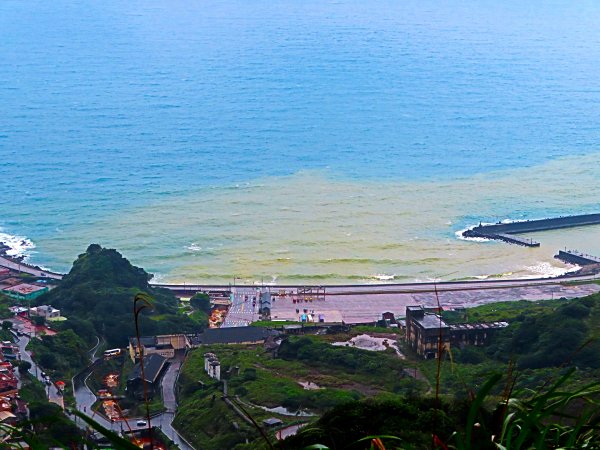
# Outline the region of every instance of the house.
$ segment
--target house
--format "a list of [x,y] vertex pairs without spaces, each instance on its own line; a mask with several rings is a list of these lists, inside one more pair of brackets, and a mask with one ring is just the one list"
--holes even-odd
[[41,306],[30,308],[29,311],[30,316],[36,316],[43,317],[47,319],[60,318],[60,310],[56,309],[51,306],[47,305],[41,305]]
[[280,419],[272,417],[273,418],[264,419],[263,421],[263,425],[268,428],[271,428],[283,425],[283,423]]
[[0,267],[0,280],[4,279],[10,276],[10,269],[4,267]]
[[386,312],[382,313],[382,320],[386,321],[388,324],[392,324],[396,322],[395,318],[394,313],[390,312]]
[[475,345],[479,346],[488,344],[494,332],[508,326],[508,322],[503,322],[447,324],[437,312],[437,310],[427,310],[421,306],[407,306],[406,311],[406,339],[409,346],[416,354],[426,359],[436,359],[439,355],[439,351],[445,352],[449,351],[451,345],[462,347],[466,345]]
[[12,371],[7,372],[0,372],[0,394],[6,396],[10,395],[14,395],[18,393],[18,380]]
[[[184,351],[191,347],[189,339],[185,334],[172,334],[170,335],[163,335],[148,337],[149,336],[140,337],[140,346],[142,347],[143,355],[158,354],[168,359],[174,358],[177,351]],[[129,339],[129,353],[131,358],[134,362],[138,360],[140,351],[137,338],[133,337]]]
[[48,287],[44,286],[39,286],[25,283],[21,283],[14,286],[9,287],[2,290],[3,293],[9,296],[18,300],[22,300],[27,301],[32,300],[42,295],[48,291]]
[[204,356],[205,366],[205,370],[210,377],[220,381],[220,363],[218,359],[214,353],[206,353]]
[[19,398],[15,397],[13,399],[13,412],[17,417],[18,420],[25,420],[27,419],[29,415],[28,406],[27,402]]
[[224,344],[262,344],[272,333],[270,330],[259,327],[245,326],[247,327],[234,327],[222,328],[206,329],[203,333],[199,335],[198,340],[201,345]]
[[0,411],[0,424],[8,425],[12,426],[16,425],[17,421],[16,417],[12,412],[8,411]]
[[[0,346],[0,350],[4,359],[8,360],[11,359],[18,359],[20,352],[18,346],[9,341],[3,341]],[[0,366],[0,374],[6,369],[3,362]],[[10,363],[5,363],[8,364]]]
[[140,399],[144,399],[144,380],[146,382],[149,397],[153,396],[156,389],[158,387],[160,378],[168,365],[166,358],[158,354],[154,353],[143,357],[143,370],[144,374],[142,377],[142,369],[140,361],[135,365],[127,380],[127,384],[126,388],[127,394],[135,398]]

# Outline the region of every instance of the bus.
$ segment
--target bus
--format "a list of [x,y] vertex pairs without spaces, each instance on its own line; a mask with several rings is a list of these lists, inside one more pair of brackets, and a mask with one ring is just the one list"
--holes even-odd
[[104,351],[104,359],[110,359],[118,356],[121,355],[122,351],[122,349],[118,348],[114,349],[111,349]]

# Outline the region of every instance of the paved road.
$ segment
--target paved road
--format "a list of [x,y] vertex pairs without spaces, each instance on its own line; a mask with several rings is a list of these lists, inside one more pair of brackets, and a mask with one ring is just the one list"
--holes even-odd
[[[73,378],[74,394],[78,410],[84,413],[95,420],[103,426],[114,431],[134,431],[146,428],[144,425],[139,426],[137,421],[145,421],[146,417],[128,418],[127,423],[121,421],[112,423],[101,415],[92,410],[92,406],[96,401],[96,397],[92,391],[87,386],[86,381],[94,367],[93,364]],[[167,410],[166,412],[151,418],[151,425],[160,428],[164,434],[170,438],[182,450],[195,450],[183,440],[172,426],[176,404],[174,391],[177,374],[177,370],[181,362],[175,362],[175,369],[171,366],[163,378],[162,385],[163,395],[166,395],[168,399],[165,403]]]
[[63,275],[54,273],[10,259],[0,256],[0,266],[8,268],[14,270],[26,273],[33,275],[37,277],[41,277],[50,278],[58,280],[62,279]]
[[164,375],[161,384],[163,403],[168,413],[169,412],[174,413],[177,408],[177,404],[175,392],[175,387],[180,368],[182,364],[182,360],[175,360],[171,362],[167,371]]
[[260,290],[254,287],[232,287],[231,299],[232,303],[220,328],[246,326],[258,319],[259,298]]
[[[327,295],[354,295],[386,293],[432,292],[436,289],[441,291],[495,288],[499,289],[516,287],[546,285],[556,285],[573,282],[587,282],[600,279],[600,274],[587,274],[585,275],[566,276],[551,278],[538,278],[516,279],[456,281],[445,281],[418,283],[389,283],[342,285],[319,285],[325,288]],[[228,291],[234,289],[255,289],[257,286],[238,286],[233,288],[229,285],[189,284],[153,284],[155,286],[177,291],[189,291],[190,295],[198,291],[214,290],[219,291]],[[291,293],[302,287],[308,287],[312,285],[302,284],[304,285],[278,285],[270,286],[271,293],[276,296],[281,292]]]
[[31,374],[46,386],[46,393],[50,402],[57,404],[64,409],[64,400],[62,395],[54,384],[48,385],[42,375],[42,371],[35,363],[31,357],[31,354],[26,349],[26,348],[31,338],[24,336],[17,337],[17,344],[19,348],[21,360],[30,362],[32,366],[30,370]]

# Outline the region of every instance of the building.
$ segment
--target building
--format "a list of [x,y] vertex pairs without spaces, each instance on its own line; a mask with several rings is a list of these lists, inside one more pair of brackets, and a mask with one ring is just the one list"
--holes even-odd
[[10,276],[10,271],[9,269],[4,267],[0,267],[0,280],[2,280]]
[[14,373],[10,364],[8,366],[3,364],[0,370],[0,394],[4,396],[16,395],[18,392],[18,380]]
[[24,283],[23,283],[3,289],[2,292],[7,295],[18,300],[28,301],[36,298],[42,295],[48,291],[48,287],[44,286],[40,286]]
[[444,322],[440,316],[432,312],[426,311],[422,306],[407,306],[406,311],[406,336],[407,342],[411,349],[418,355],[428,359],[432,359],[437,358],[439,351],[447,351],[450,347],[450,337],[448,325]]
[[263,425],[268,428],[274,428],[272,427],[282,426],[283,424],[282,420],[272,417],[273,418],[264,419],[263,421]]
[[60,310],[56,309],[51,306],[47,305],[41,305],[41,306],[30,308],[29,311],[30,316],[38,316],[43,317],[47,319],[58,318],[60,317]]
[[[186,350],[191,347],[190,341],[186,335],[182,334],[174,334],[172,335],[162,335],[149,337],[147,336],[140,338],[140,345],[142,348],[144,355],[158,354],[168,359],[174,358],[177,352]],[[137,338],[133,337],[129,339],[129,346],[128,346],[130,358],[135,362],[139,359],[140,350],[138,347],[138,342]]]
[[487,323],[472,323],[456,324],[450,325],[450,336],[452,345],[457,345],[461,347],[468,345],[482,346],[488,344],[495,331],[508,326],[508,322],[491,322]]
[[434,359],[438,357],[441,349],[442,353],[449,351],[451,345],[462,347],[466,345],[475,345],[479,346],[488,344],[494,332],[508,326],[508,322],[447,324],[437,312],[437,310],[427,310],[421,306],[407,306],[406,311],[406,339],[409,346],[416,354],[426,359]]
[[199,335],[198,340],[200,345],[224,344],[263,344],[269,335],[273,334],[270,330],[259,327],[245,326],[247,327],[233,327],[206,329],[203,333]]
[[206,353],[204,356],[205,370],[210,377],[220,381],[220,363],[218,359],[214,353]]
[[142,371],[141,364],[138,362],[134,367],[127,380],[127,386],[126,388],[127,394],[137,399],[144,399],[144,378],[146,383],[149,397],[153,396],[159,384],[160,378],[168,365],[166,358],[158,354],[151,354],[143,357],[144,368],[144,377],[142,377]]
[[[2,357],[6,360],[15,359],[19,358],[20,351],[18,346],[9,341],[3,341],[0,346],[1,354],[2,352]],[[0,364],[0,374],[4,370],[5,366],[4,362]]]

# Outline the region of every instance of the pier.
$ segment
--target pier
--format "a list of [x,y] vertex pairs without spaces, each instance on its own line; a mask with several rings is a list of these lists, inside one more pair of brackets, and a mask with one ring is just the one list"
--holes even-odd
[[600,224],[600,214],[588,214],[582,215],[571,216],[507,223],[500,223],[489,225],[480,225],[473,228],[462,233],[463,237],[480,238],[499,240],[510,243],[530,247],[539,247],[539,242],[536,242],[531,239],[523,239],[514,235],[518,234],[584,226],[595,225]]
[[566,263],[579,265],[582,266],[597,264],[600,264],[600,258],[574,250],[560,250],[558,254],[554,257]]

